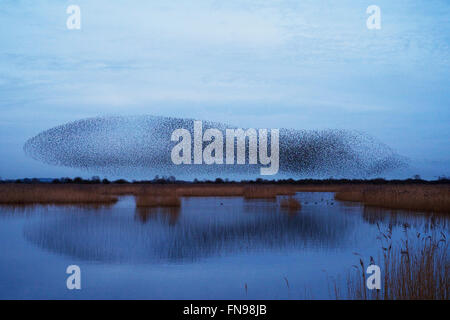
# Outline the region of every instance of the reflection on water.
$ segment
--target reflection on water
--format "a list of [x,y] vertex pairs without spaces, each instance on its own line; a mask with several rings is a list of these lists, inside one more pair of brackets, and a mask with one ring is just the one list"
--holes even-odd
[[140,222],[145,223],[149,220],[153,220],[166,221],[170,225],[175,225],[178,220],[181,211],[179,207],[170,207],[166,208],[162,207],[158,208],[150,207],[137,207],[135,211],[135,215]]
[[[355,262],[352,252],[375,254],[379,248],[377,241],[377,223],[383,229],[390,226],[401,231],[405,225],[419,232],[426,232],[435,228],[442,229],[448,234],[448,217],[365,207],[359,204],[333,201],[333,193],[299,193],[294,196],[303,205],[299,211],[280,208],[280,196],[276,200],[246,199],[236,197],[196,198],[183,198],[181,208],[136,208],[133,197],[124,197],[114,206],[0,206],[0,247],[3,251],[0,262],[0,297],[10,297],[2,286],[4,282],[12,288],[21,288],[14,276],[22,278],[21,265],[52,269],[51,258],[56,257],[68,265],[75,263],[101,263],[102,271],[114,270],[114,266],[126,265],[125,270],[131,270],[132,266],[144,265],[158,274],[144,272],[144,277],[165,281],[168,287],[165,298],[245,298],[236,293],[227,292],[227,285],[242,286],[242,273],[259,275],[259,280],[251,285],[261,287],[258,298],[276,298],[268,294],[279,284],[268,284],[264,282],[275,275],[281,279],[290,271],[289,282],[295,287],[295,281],[310,281],[319,293],[318,298],[328,297],[324,289],[320,292],[317,280],[322,269],[339,266],[350,268]],[[128,282],[131,271],[124,271],[127,276],[113,276],[121,290],[130,287],[128,292],[141,292],[140,298],[158,298],[161,288],[139,290]],[[178,278],[178,272],[191,272],[191,277],[199,287],[210,288],[209,279],[215,278],[214,288],[221,287],[224,295],[211,296],[200,291],[196,293],[189,278]],[[16,261],[18,256],[24,262],[13,268],[9,266],[11,261]],[[106,288],[101,295],[87,291],[91,298],[105,297]],[[168,271],[168,266],[181,266],[181,271]],[[30,298],[42,297],[42,291],[31,293]],[[219,282],[217,270],[226,275]],[[184,291],[188,296],[177,296]],[[198,274],[197,265],[202,271]],[[23,292],[16,297],[23,297]]]
[[161,260],[172,261],[194,261],[203,257],[234,254],[242,252],[271,250],[298,249],[307,246],[329,248],[338,247],[345,238],[345,234],[354,228],[355,224],[350,218],[343,218],[335,213],[333,209],[325,207],[293,213],[279,208],[276,201],[254,200],[244,200],[240,198],[192,198],[183,203],[182,208],[137,208],[133,211],[122,208],[114,210],[97,210],[95,215],[88,210],[74,214],[61,213],[57,219],[46,219],[27,224],[24,230],[25,238],[39,246],[57,253],[73,256],[84,260],[95,261],[148,262]]
[[0,204],[0,218],[5,217],[22,215],[26,216],[31,214],[35,215],[50,211],[58,210],[67,211],[88,211],[93,212],[99,210],[111,209],[116,205],[112,203],[108,203],[104,204],[103,203],[81,204],[37,204],[31,203],[29,204]]
[[445,215],[441,214],[425,213],[411,212],[399,210],[392,210],[373,207],[364,207],[363,210],[362,216],[364,220],[371,224],[381,224],[393,226],[410,226],[420,230],[423,232],[430,232],[437,228],[440,229],[447,229],[449,218]]

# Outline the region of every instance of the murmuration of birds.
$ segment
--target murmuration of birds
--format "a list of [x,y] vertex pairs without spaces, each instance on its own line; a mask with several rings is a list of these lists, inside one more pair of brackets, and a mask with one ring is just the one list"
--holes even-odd
[[[407,160],[383,143],[368,135],[359,131],[330,129],[322,130],[272,129],[242,129],[210,121],[195,121],[191,119],[145,115],[141,116],[113,116],[82,119],[55,127],[42,132],[28,140],[24,145],[25,153],[35,159],[53,165],[84,169],[97,174],[106,174],[120,176],[134,176],[171,175],[180,178],[259,178],[266,168],[266,174],[282,177],[301,178],[307,177],[316,178],[364,178],[379,176],[407,165]],[[242,140],[235,134],[233,142],[224,141],[229,138],[229,132],[245,133]],[[259,142],[259,149],[252,149],[252,138]],[[265,151],[265,162],[257,161],[262,158],[261,150]]]

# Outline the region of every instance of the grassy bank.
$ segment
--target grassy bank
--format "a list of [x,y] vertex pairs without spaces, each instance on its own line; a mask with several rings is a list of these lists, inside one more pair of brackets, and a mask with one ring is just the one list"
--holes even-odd
[[2,184],[0,187],[0,204],[12,204],[16,205],[31,204],[112,204],[118,201],[117,196],[102,192],[93,186],[63,185],[58,186],[54,185],[34,185],[12,184]]
[[336,192],[335,197],[336,200],[352,201],[361,202],[368,206],[373,206],[394,209],[400,209],[418,211],[450,213],[450,187],[447,185],[398,185],[396,186],[388,185],[386,186],[368,186],[352,187]]
[[361,202],[365,205],[396,209],[450,213],[450,184],[437,185],[405,184],[396,185],[388,184],[384,185],[362,184],[315,184],[307,185],[285,184],[253,184],[249,183],[205,184],[118,184],[28,184],[4,183],[0,186],[0,204],[67,203],[114,203],[119,195],[135,195],[138,206],[179,206],[181,197],[215,197],[219,196],[232,197],[243,197],[247,199],[274,199],[278,196],[291,196],[298,192],[334,192],[336,200],[354,201]]
[[140,188],[134,191],[136,206],[139,207],[181,207],[181,201],[176,188],[165,186],[156,187],[154,186],[141,186]]

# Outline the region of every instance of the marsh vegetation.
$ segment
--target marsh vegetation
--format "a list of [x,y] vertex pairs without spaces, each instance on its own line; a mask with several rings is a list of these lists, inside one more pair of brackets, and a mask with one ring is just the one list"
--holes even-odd
[[[335,192],[335,200],[344,201],[361,202],[366,206],[440,213],[450,213],[450,184],[363,184],[359,183],[335,184],[264,184],[242,183],[211,183],[189,184],[182,183],[162,184],[140,184],[116,183],[80,184],[76,183],[64,184],[26,184],[9,183],[0,185],[0,204],[61,204],[94,203],[115,203],[119,196],[130,195],[136,196],[136,206],[181,206],[180,198],[187,197],[242,197],[246,199],[275,199],[279,196],[291,196],[298,192]],[[281,206],[294,206],[291,199],[290,203],[282,200]]]
[[[409,234],[407,225],[403,226],[404,234],[401,240],[395,242],[392,237],[392,225],[386,230],[382,231],[377,223],[379,231],[380,251],[377,258],[371,257],[367,262],[357,252],[359,263],[353,265],[353,269],[347,276],[347,282],[343,289],[335,281],[331,281],[336,299],[393,300],[448,300],[450,295],[450,262],[448,258],[448,243],[444,232],[434,230],[430,233],[423,233]],[[379,290],[369,290],[366,285],[367,278],[365,268],[372,264],[380,265],[382,272],[382,284]]]

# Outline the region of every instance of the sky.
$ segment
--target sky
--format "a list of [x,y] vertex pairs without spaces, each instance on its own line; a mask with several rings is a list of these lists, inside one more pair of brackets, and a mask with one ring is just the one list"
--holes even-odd
[[[410,160],[410,168],[391,173],[385,177],[409,177],[416,173],[428,179],[450,174],[450,2],[446,0],[374,0],[368,1],[354,0],[326,1],[308,0],[198,0],[108,1],[0,0],[0,176],[4,179],[32,177],[91,176],[97,173],[43,164],[25,156],[23,145],[26,140],[49,128],[82,118],[112,115],[153,115],[191,118],[222,122],[241,127],[313,129],[343,129],[363,131],[382,141]],[[78,5],[81,10],[81,30],[69,30],[65,24],[69,16],[65,11],[69,5]],[[381,30],[369,30],[365,24],[369,16],[365,11],[370,4],[381,8]]]

